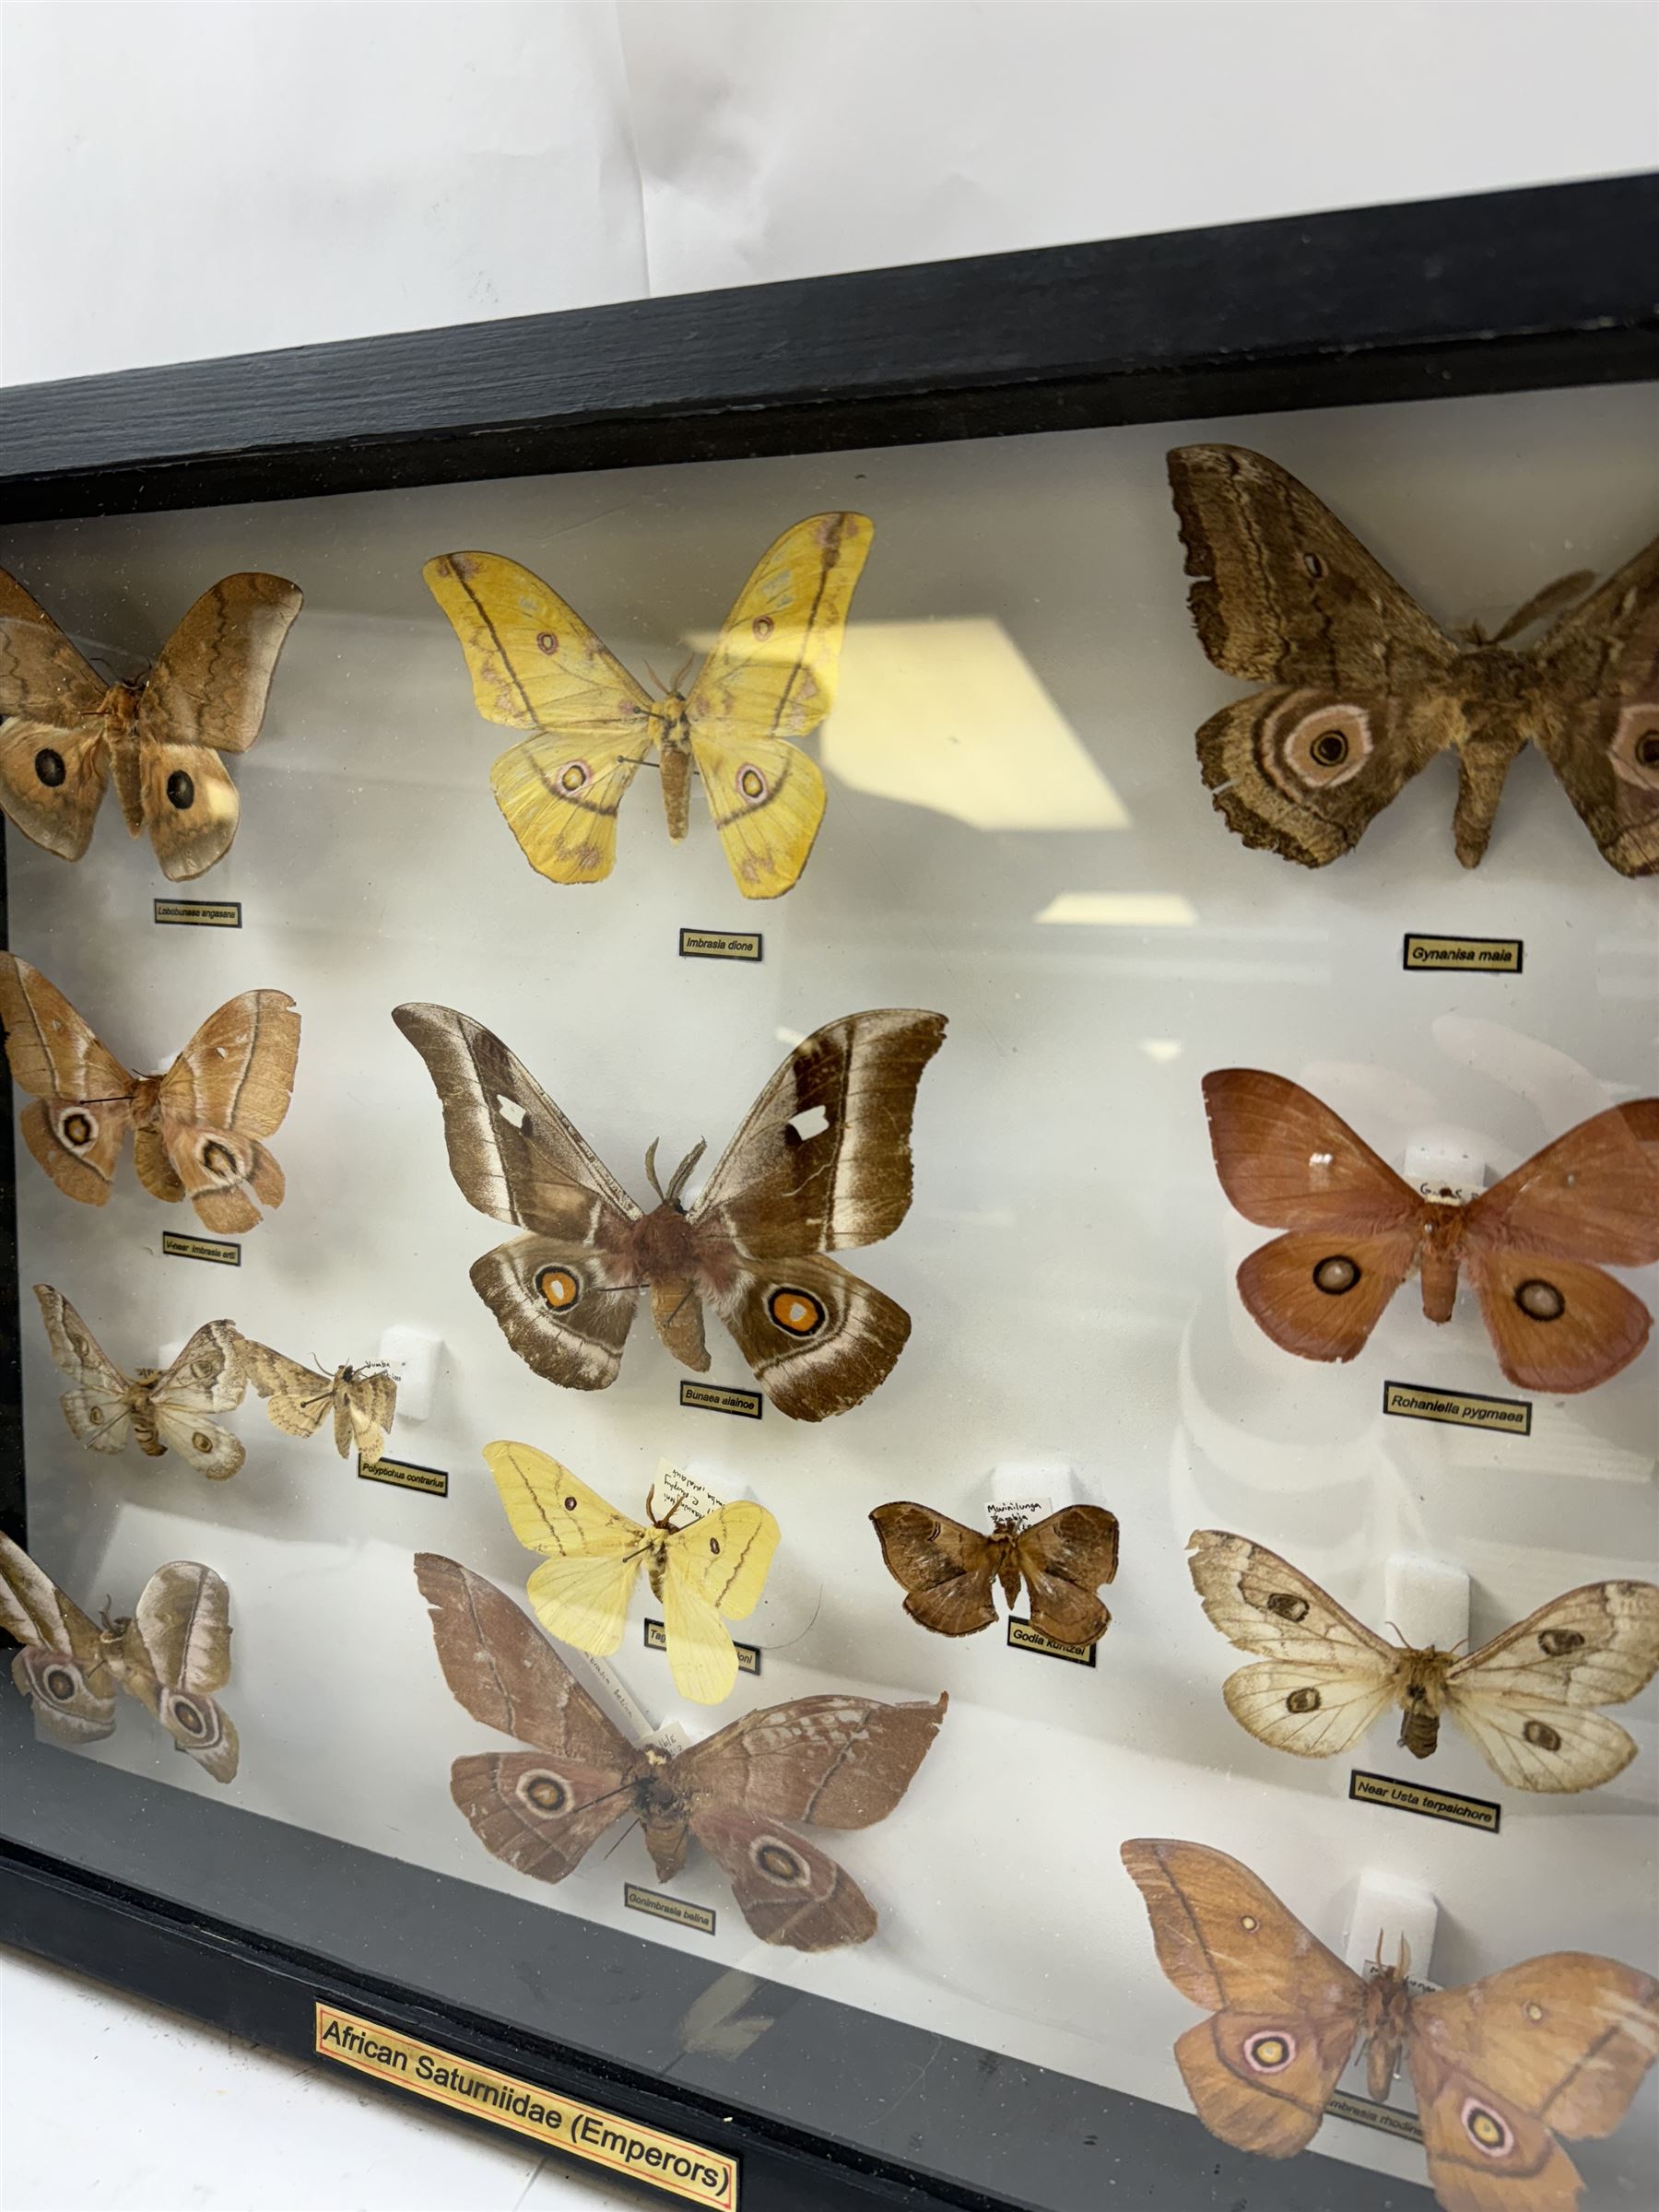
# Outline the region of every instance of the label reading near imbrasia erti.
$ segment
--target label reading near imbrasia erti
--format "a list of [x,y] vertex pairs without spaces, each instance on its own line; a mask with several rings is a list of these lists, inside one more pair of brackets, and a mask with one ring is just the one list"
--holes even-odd
[[1096,1646],[1092,1645],[1077,1645],[1057,1641],[1034,1629],[1027,1619],[1010,1615],[1007,1624],[1007,1643],[1009,1648],[1034,1653],[1093,1668],[1097,1663]]
[[683,1407],[708,1410],[756,1419],[761,1418],[762,1399],[760,1392],[743,1388],[682,1382],[679,1385],[679,1402]]
[[479,2118],[713,2212],[736,2212],[740,2172],[735,2159],[496,2070],[458,2057],[441,2048],[318,2002],[314,2005],[316,2053],[456,2111]]
[[1395,1382],[1385,1382],[1382,1406],[1384,1415],[1456,1425],[1524,1437],[1530,1435],[1532,1410],[1531,1402],[1504,1400],[1470,1394],[1441,1391]]
[[679,930],[679,952],[681,957],[714,959],[758,962],[763,958],[763,939],[760,933],[725,932],[683,927]]
[[162,1254],[231,1266],[240,1266],[241,1248],[237,1243],[170,1231],[162,1233]]
[[447,1472],[384,1457],[373,1462],[365,1460],[359,1453],[358,1463],[359,1478],[385,1484],[439,1497],[448,1497],[449,1478]]
[[624,1902],[626,1907],[662,1920],[710,1936],[715,1934],[716,1915],[713,1910],[664,1895],[633,1883],[625,1883]]
[[229,928],[241,928],[242,910],[241,901],[211,901],[156,898],[151,901],[154,924]]
[[1407,971],[1431,972],[1453,971],[1520,974],[1523,970],[1523,940],[1514,940],[1407,934],[1404,941],[1403,965]]
[[[761,1670],[761,1654],[759,1649],[733,1641],[739,1672],[758,1677]],[[648,1617],[644,1622],[644,1644],[648,1650],[665,1651],[667,1647],[665,1622]]]
[[1481,1800],[1360,1770],[1350,1771],[1348,1797],[1352,1801],[1430,1818],[1496,1835],[1500,1831],[1500,1807],[1496,1802]]

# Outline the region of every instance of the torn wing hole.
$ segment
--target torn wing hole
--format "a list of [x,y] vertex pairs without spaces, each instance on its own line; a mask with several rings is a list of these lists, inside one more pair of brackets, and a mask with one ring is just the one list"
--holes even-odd
[[528,1119],[528,1110],[519,1101],[499,1093],[496,1100],[497,1109],[515,1129],[523,1130]]
[[783,1140],[787,1145],[803,1143],[825,1132],[830,1124],[828,1112],[821,1104],[815,1104],[795,1114],[784,1126]]

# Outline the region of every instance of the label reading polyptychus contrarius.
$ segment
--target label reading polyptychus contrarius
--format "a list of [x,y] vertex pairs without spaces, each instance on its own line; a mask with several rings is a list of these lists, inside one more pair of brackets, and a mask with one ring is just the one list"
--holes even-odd
[[175,1232],[163,1232],[161,1243],[162,1254],[229,1266],[241,1266],[241,1249],[238,1243]]
[[1350,1772],[1348,1796],[1351,1801],[1418,1815],[1495,1835],[1500,1832],[1500,1808],[1497,1803],[1469,1797],[1356,1769]]
[[679,955],[684,958],[698,958],[758,962],[763,959],[763,938],[761,933],[726,932],[682,927],[679,932]]
[[154,924],[241,929],[242,925],[242,909],[241,901],[212,901],[156,898],[151,901]]
[[[759,1649],[734,1641],[733,1646],[739,1672],[758,1677],[761,1671],[761,1653]],[[647,1618],[644,1622],[644,1645],[649,1650],[665,1652],[667,1648],[665,1625],[662,1620]]]
[[1007,1624],[1007,1643],[1009,1648],[1041,1654],[1092,1668],[1097,1663],[1096,1646],[1066,1643],[1049,1637],[1032,1627],[1029,1620],[1010,1615]]
[[448,1472],[385,1457],[376,1461],[366,1461],[359,1453],[358,1463],[358,1477],[438,1497],[447,1497],[449,1487]]
[[1420,2124],[1415,2113],[1376,2103],[1368,2099],[1337,2090],[1328,2100],[1325,2107],[1326,2113],[1410,2142],[1420,2143],[1423,2137]]
[[659,1893],[634,1883],[625,1883],[624,1901],[626,1908],[710,1936],[715,1933],[716,1914],[713,1909],[700,1906]]
[[1430,972],[1454,971],[1518,974],[1523,971],[1523,940],[1406,934],[1404,940],[1403,964],[1406,971]]
[[1466,1427],[1522,1437],[1530,1436],[1533,1407],[1530,1402],[1507,1400],[1469,1394],[1441,1391],[1394,1382],[1385,1382],[1382,1411],[1386,1415]]
[[712,1411],[759,1420],[761,1417],[763,1401],[760,1392],[743,1388],[700,1383],[683,1381],[679,1383],[679,1402],[682,1407]]
[[531,2082],[458,2057],[441,2048],[316,2002],[314,2044],[317,2054],[444,2106],[488,2121],[543,2144],[714,2212],[737,2212],[739,2169],[736,2159],[690,2140],[661,2133],[602,2108],[578,2101]]

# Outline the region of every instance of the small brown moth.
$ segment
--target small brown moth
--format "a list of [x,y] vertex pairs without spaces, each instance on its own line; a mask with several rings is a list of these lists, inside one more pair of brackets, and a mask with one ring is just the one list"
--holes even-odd
[[50,1285],[34,1286],[55,1366],[75,1386],[59,1400],[71,1432],[91,1450],[111,1455],[134,1443],[150,1458],[175,1452],[204,1477],[219,1481],[234,1476],[246,1459],[242,1442],[212,1417],[239,1406],[246,1389],[239,1337],[232,1323],[220,1319],[201,1325],[165,1372],[145,1367],[127,1376],[107,1357],[70,1302]]
[[163,1724],[180,1751],[187,1753],[216,1781],[228,1783],[236,1774],[240,1748],[236,1730],[211,1693],[222,1688],[230,1675],[229,1591],[219,1575],[199,1563],[178,1561],[160,1567],[146,1583],[132,1617],[88,1618],[11,1539],[0,1533],[0,1625],[23,1646],[12,1662],[13,1682],[31,1704],[39,1728],[59,1741],[75,1747],[105,1738],[115,1731],[117,1688],[135,1698]]
[[165,1072],[135,1077],[110,1053],[56,986],[16,955],[0,952],[0,1017],[13,1079],[33,1100],[20,1117],[25,1141],[37,1162],[67,1195],[86,1205],[105,1205],[126,1135],[133,1135],[135,1168],[150,1194],[171,1204],[188,1197],[204,1226],[218,1235],[244,1232],[282,1202],[286,1184],[279,1165],[260,1141],[279,1127],[290,1101],[301,1026],[293,1000],[278,990],[254,990],[229,1000],[205,1021]]
[[1574,2212],[1583,2183],[1558,2139],[1601,2138],[1615,2131],[1659,2050],[1659,1982],[1635,1969],[1598,1956],[1563,1951],[1532,1959],[1470,1984],[1418,1996],[1408,1986],[1409,1954],[1365,1979],[1329,1951],[1249,1869],[1223,1853],[1186,1841],[1135,1838],[1122,1845],[1122,1861],[1147,1905],[1159,1964],[1173,1985],[1210,2016],[1181,2035],[1173,2053],[1199,2120],[1222,2141],[1271,2159],[1289,2158],[1309,2145],[1357,2045],[1366,2044],[1370,2097],[1385,2102],[1403,2053],[1410,2068],[1432,2188],[1444,2212]]
[[747,1924],[761,1941],[818,1952],[868,1940],[877,1926],[877,1913],[849,1873],[794,1830],[794,1822],[834,1830],[861,1830],[887,1817],[902,1797],[938,1731],[948,1702],[891,1704],[852,1693],[812,1696],[749,1713],[682,1753],[629,1743],[582,1688],[522,1609],[490,1583],[449,1559],[423,1552],[414,1559],[418,1583],[430,1608],[437,1653],[452,1692],[475,1718],[535,1748],[462,1757],[452,1766],[452,1795],[488,1850],[518,1871],[553,1883],[564,1879],[619,1819],[637,1818],[661,1881],[679,1874],[693,1838],[725,1869]]
[[265,1402],[271,1424],[283,1433],[300,1437],[313,1436],[326,1415],[332,1414],[333,1439],[339,1456],[347,1460],[354,1449],[369,1463],[379,1461],[394,1418],[397,1387],[394,1377],[382,1368],[342,1366],[326,1374],[245,1337],[239,1341],[247,1380]]
[[766,1087],[693,1204],[680,1201],[705,1147],[699,1142],[662,1188],[652,1144],[644,1165],[660,1203],[644,1214],[521,1063],[479,1022],[444,1006],[416,1004],[394,1008],[394,1020],[423,1057],[442,1103],[450,1168],[463,1193],[483,1211],[531,1231],[475,1262],[470,1277],[514,1350],[537,1374],[566,1387],[595,1391],[614,1382],[641,1291],[648,1291],[658,1336],[682,1365],[705,1372],[704,1305],[712,1306],[774,1406],[792,1418],[815,1422],[862,1403],[889,1374],[911,1332],[908,1313],[825,1254],[881,1241],[902,1223],[912,1200],[911,1126],[921,1075],[945,1036],[945,1017],[907,1008],[862,1012],[828,1024],[797,1045]]
[[[1606,861],[1629,877],[1659,870],[1659,539],[1652,542],[1594,592],[1590,573],[1573,575],[1536,594],[1493,637],[1452,638],[1432,620],[1311,491],[1272,460],[1240,447],[1201,444],[1171,451],[1168,466],[1191,577],[1190,608],[1206,656],[1224,673],[1270,687],[1218,712],[1198,732],[1199,760],[1217,809],[1245,842],[1313,867],[1344,855],[1410,779],[1444,749],[1455,752],[1461,782],[1453,831],[1458,860],[1472,868],[1484,855],[1510,763],[1530,741],[1546,755]],[[1512,641],[1571,599],[1578,600],[1529,647]]]
[[1630,1734],[1593,1708],[1631,1699],[1659,1670],[1659,1586],[1634,1581],[1606,1581],[1569,1591],[1467,1654],[1390,1644],[1347,1612],[1315,1583],[1268,1548],[1225,1531],[1200,1531],[1189,1539],[1191,1575],[1210,1621],[1236,1645],[1261,1659],[1229,1677],[1222,1692],[1230,1712],[1249,1733],[1273,1747],[1305,1757],[1330,1757],[1352,1748],[1391,1702],[1404,1714],[1399,1744],[1420,1759],[1435,1751],[1442,1713],[1463,1727],[1504,1782],[1533,1792],[1571,1793],[1599,1786],[1623,1771],[1638,1751]]
[[1110,1625],[1111,1614],[1094,1593],[1116,1575],[1119,1525],[1111,1512],[1094,1505],[1069,1505],[1028,1526],[1011,1518],[999,1519],[986,1535],[929,1508],[909,1501],[884,1504],[870,1513],[888,1571],[907,1592],[903,1610],[923,1626],[943,1635],[959,1636],[981,1631],[995,1619],[993,1588],[999,1582],[1009,1607],[1017,1604],[1022,1582],[1029,1594],[1030,1624],[1043,1636],[1078,1647],[1095,1643]]
[[0,807],[22,832],[40,846],[73,862],[86,851],[111,774],[129,832],[147,831],[163,873],[174,882],[198,877],[222,857],[234,840],[240,818],[240,797],[220,757],[247,750],[258,735],[278,653],[303,601],[298,587],[276,576],[249,571],[223,579],[196,600],[143,677],[112,684],[95,671],[62,630],[15,579],[0,571]]

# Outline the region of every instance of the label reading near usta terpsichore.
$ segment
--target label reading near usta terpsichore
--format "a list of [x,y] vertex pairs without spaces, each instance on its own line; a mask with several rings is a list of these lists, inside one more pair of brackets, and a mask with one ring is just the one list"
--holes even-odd
[[521,2135],[712,2212],[737,2212],[739,2171],[737,2159],[695,2142],[648,2128],[610,2111],[573,2100],[512,2076],[465,2060],[441,2048],[317,2002],[315,2006],[315,2048],[317,2054],[457,2111],[484,2118]]
[[1500,1807],[1497,1803],[1466,1796],[1424,1785],[1360,1770],[1350,1771],[1348,1800],[1437,1819],[1495,1835],[1500,1830]]
[[1385,1382],[1382,1408],[1384,1415],[1479,1429],[1524,1438],[1530,1434],[1532,1409],[1531,1402],[1505,1400],[1471,1394],[1441,1391],[1394,1382]]

